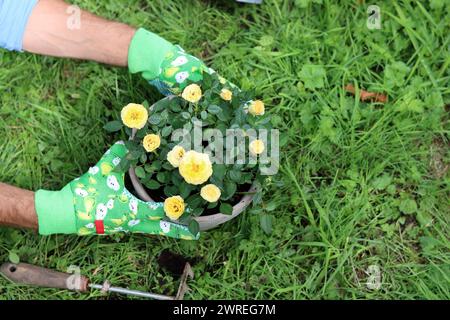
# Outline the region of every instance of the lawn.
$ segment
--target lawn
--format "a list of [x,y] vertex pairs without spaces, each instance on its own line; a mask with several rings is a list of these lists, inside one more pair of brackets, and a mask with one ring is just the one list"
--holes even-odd
[[[77,265],[97,283],[108,278],[114,285],[161,293],[173,293],[178,286],[177,278],[160,269],[157,258],[162,249],[168,249],[194,260],[196,279],[190,283],[189,299],[450,299],[449,118],[449,25],[450,7],[446,1],[377,1],[381,16],[381,29],[370,30],[366,25],[368,4],[363,1],[293,0],[265,0],[263,5],[247,5],[226,1],[111,0],[105,1],[72,1],[97,14],[155,31],[199,57],[225,77],[246,89],[254,88],[258,98],[262,98],[281,133],[282,157],[279,175],[266,185],[263,205],[248,211],[236,220],[201,236],[198,242],[181,241],[159,237],[128,236],[116,237],[39,236],[32,232],[0,228],[0,262],[17,253],[22,261],[65,271],[69,265]],[[0,50],[0,181],[29,189],[58,189],[87,170],[118,137],[105,132],[103,124],[117,118],[122,106],[132,101],[156,101],[162,97],[137,76],[132,76],[125,70],[92,63],[13,53]],[[17,287],[0,277],[0,299],[87,299],[100,297],[100,293],[81,294],[51,289]],[[343,89],[347,84],[388,95],[388,102],[361,101]],[[272,231],[267,235],[260,226],[261,215],[272,216]],[[366,284],[376,278],[376,271],[380,272],[381,286]]]

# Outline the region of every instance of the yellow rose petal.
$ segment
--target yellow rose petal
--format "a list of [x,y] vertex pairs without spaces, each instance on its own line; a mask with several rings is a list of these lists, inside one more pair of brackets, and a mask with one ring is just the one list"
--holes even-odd
[[121,118],[124,125],[130,128],[141,129],[144,127],[148,119],[148,111],[143,105],[131,103],[124,107],[121,112]]
[[255,140],[251,142],[249,146],[250,152],[255,155],[259,155],[259,154],[263,153],[263,152],[265,148],[264,142],[261,140]]
[[185,204],[183,198],[179,196],[168,197],[164,202],[164,209],[166,216],[170,218],[172,220],[177,220],[184,212],[185,208]]
[[160,138],[158,135],[154,134],[149,134],[144,137],[143,142],[144,149],[148,152],[151,152],[155,150],[160,146],[161,142]]
[[185,155],[185,151],[183,147],[179,146],[175,146],[167,155],[167,159],[172,166],[176,168],[179,167],[180,162],[184,155]]
[[199,153],[192,150],[187,152],[181,160],[179,166],[179,171],[180,175],[184,178],[186,182],[190,184],[197,185],[201,184],[205,182],[209,179],[212,174],[212,164],[207,154]]
[[202,95],[202,91],[199,85],[195,84],[191,84],[184,89],[182,94],[182,98],[192,103],[196,103],[201,99]]
[[259,100],[255,100],[257,101],[252,101],[249,107],[249,113],[256,116],[263,115],[264,115],[265,111],[265,107],[263,102]]
[[220,190],[216,185],[212,184],[209,184],[202,187],[200,193],[201,197],[205,200],[212,203],[218,201],[221,195],[221,191]]
[[223,100],[227,101],[231,101],[232,99],[232,92],[230,90],[226,89],[222,89],[220,95]]

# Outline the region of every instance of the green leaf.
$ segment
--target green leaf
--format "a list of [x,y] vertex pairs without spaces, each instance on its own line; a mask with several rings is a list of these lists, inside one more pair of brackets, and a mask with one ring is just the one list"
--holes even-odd
[[197,217],[201,215],[203,213],[204,209],[205,208],[196,208],[194,209],[193,209],[191,213],[192,215]]
[[213,203],[208,203],[207,208],[208,209],[212,209],[216,207],[217,207],[218,203],[219,202],[215,202]]
[[187,184],[186,182],[182,182],[179,186],[180,192],[180,196],[184,199],[186,199],[189,195],[192,189],[191,185]]
[[260,202],[261,204],[262,198],[262,191],[258,190],[254,195],[253,199],[252,203],[253,201],[253,206],[258,205]]
[[143,153],[145,154],[142,154],[139,160],[142,164],[146,163],[148,158],[147,155],[148,154]]
[[222,164],[214,164],[213,167],[213,177],[219,181],[221,181],[224,179],[226,172],[226,166]]
[[409,68],[405,63],[400,61],[396,61],[391,64],[387,65],[384,71],[384,82],[387,88],[401,87],[404,85],[406,78],[410,70],[410,66]]
[[386,188],[386,192],[392,195],[394,195],[396,193],[397,189],[395,185],[396,184],[392,184],[390,185]]
[[391,183],[392,182],[392,178],[389,175],[385,174],[384,175],[375,179],[372,184],[375,189],[379,190],[383,190],[388,187]]
[[280,126],[283,122],[283,118],[282,117],[278,115],[275,115],[270,118],[272,124],[276,127]]
[[153,125],[157,125],[161,122],[162,118],[159,114],[152,114],[149,118],[149,123]]
[[209,105],[207,109],[209,113],[213,114],[217,114],[216,115],[222,112],[222,108],[220,106],[216,105]]
[[123,125],[124,124],[120,121],[116,121],[118,120],[109,122],[103,127],[106,131],[111,132],[116,132],[122,129]]
[[157,161],[153,161],[151,165],[157,170],[160,170],[162,165],[162,162],[159,160],[155,160]]
[[324,80],[326,76],[326,72],[324,68],[320,65],[315,65],[307,64],[302,66],[302,68],[299,74],[300,79],[303,81],[305,88],[310,89],[320,88],[324,87]]
[[278,206],[276,202],[272,202],[268,204],[267,204],[265,208],[266,211],[271,212],[269,211],[274,211]]
[[187,203],[189,208],[194,209],[202,206],[203,200],[200,195],[196,194],[193,194],[186,199],[186,203]]
[[225,112],[220,112],[216,114],[217,118],[221,121],[226,122],[230,120],[231,118],[230,114]]
[[171,180],[174,185],[179,185],[183,182],[183,178],[181,176],[178,171],[173,171],[171,174]]
[[164,183],[168,182],[169,178],[169,174],[168,174],[165,172],[158,172],[156,177],[159,182]]
[[270,235],[272,231],[272,216],[267,214],[262,214],[260,217],[260,224],[263,230],[266,234]]
[[402,199],[400,203],[399,208],[401,211],[407,214],[411,214],[417,211],[417,205],[415,200],[411,199]]
[[345,188],[350,191],[354,190],[354,189],[357,185],[358,184],[354,181],[349,179],[344,179],[340,181],[341,185]]
[[138,160],[144,153],[143,149],[136,149],[128,152],[126,156],[126,159],[131,161],[136,160]]
[[199,226],[198,222],[196,220],[192,219],[189,224],[188,226],[188,230],[195,236],[197,235],[200,229]]
[[445,4],[446,1],[444,0],[431,0],[430,3],[430,7],[433,9],[435,9],[439,10],[443,8]]
[[419,211],[417,214],[417,219],[421,226],[424,227],[429,227],[432,225],[433,221],[433,217],[428,213],[424,211]]
[[154,113],[156,113],[165,110],[169,105],[171,101],[168,99],[162,99],[154,104],[152,109],[151,112]]
[[225,182],[224,187],[226,195],[226,198],[223,200],[227,200],[231,198],[235,193],[237,189],[237,187],[236,183],[229,181],[230,182]]
[[426,253],[430,253],[434,250],[436,246],[440,245],[440,242],[436,239],[432,237],[426,236],[424,236],[419,238],[419,241],[423,251]]
[[132,140],[128,140],[124,142],[126,147],[127,148],[129,152],[139,149],[141,145],[140,142],[139,142]]
[[164,110],[160,113],[161,117],[163,120],[167,120],[169,117],[169,111],[170,110],[166,109]]
[[125,159],[122,159],[120,163],[113,169],[113,172],[123,173],[128,171],[131,165],[131,163],[128,159],[124,158]]
[[164,164],[163,162],[162,168],[168,171],[170,171],[174,168],[173,167],[169,162],[165,162]]
[[335,127],[335,124],[334,119],[328,116],[322,116],[320,122],[319,127],[322,134],[327,137],[332,141],[335,141],[337,136],[337,131]]
[[222,203],[220,206],[220,213],[227,215],[231,215],[233,211],[233,206],[229,205],[231,204],[226,203]]
[[203,110],[200,115],[202,120],[206,120],[208,116],[208,113],[204,110]]
[[146,181],[145,186],[151,190],[155,190],[159,189],[161,185],[160,184],[158,181],[155,180],[151,180],[147,182]]
[[178,189],[177,187],[172,185],[173,186],[165,186],[164,189],[164,194],[168,197],[170,197],[178,194]]
[[20,263],[20,258],[16,252],[14,251],[10,251],[9,254],[9,261],[14,264],[16,264]]
[[183,127],[183,129],[185,129],[187,131],[191,131],[193,127],[192,123],[190,122],[186,123],[185,123]]
[[264,37],[263,35],[259,41],[259,44],[264,47],[266,47],[271,46],[274,42],[274,38],[272,36],[264,35]]
[[235,170],[229,171],[229,174],[230,179],[237,183],[239,183],[242,176],[241,171]]
[[170,135],[172,131],[172,127],[171,126],[168,126],[164,127],[161,131],[161,135],[162,137],[166,137]]
[[204,88],[210,88],[212,86],[213,80],[212,75],[207,72],[205,72],[202,74],[203,78],[202,83]]
[[181,102],[177,99],[172,99],[170,103],[170,110],[176,113],[180,112],[182,109],[182,108],[179,103]]
[[146,174],[144,168],[140,166],[135,168],[135,172],[137,177],[142,179],[145,178]]
[[182,118],[187,119],[185,120],[189,120],[191,118],[191,114],[188,112],[182,112],[181,114]]
[[439,91],[435,91],[428,95],[427,96],[425,102],[427,106],[439,108],[444,106],[445,104],[443,100],[443,98],[440,92]]

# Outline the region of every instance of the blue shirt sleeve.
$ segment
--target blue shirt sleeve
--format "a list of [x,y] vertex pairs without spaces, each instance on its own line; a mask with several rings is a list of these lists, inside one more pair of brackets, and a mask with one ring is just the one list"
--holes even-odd
[[0,47],[13,51],[22,51],[23,37],[28,20],[35,5],[37,4],[38,0],[0,0]]

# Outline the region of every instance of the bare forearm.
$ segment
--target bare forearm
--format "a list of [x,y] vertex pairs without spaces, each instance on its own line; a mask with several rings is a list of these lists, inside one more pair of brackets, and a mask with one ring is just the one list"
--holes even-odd
[[90,60],[117,66],[127,66],[129,45],[136,30],[125,24],[106,20],[83,10],[79,14],[80,22],[76,21],[78,15],[76,11],[68,9],[70,5],[61,0],[40,0],[34,9],[26,27],[23,43],[24,50],[35,53],[54,56]]
[[21,189],[1,183],[0,184],[0,226],[7,226],[29,228],[34,229],[38,229],[38,221],[34,203],[34,192]]

